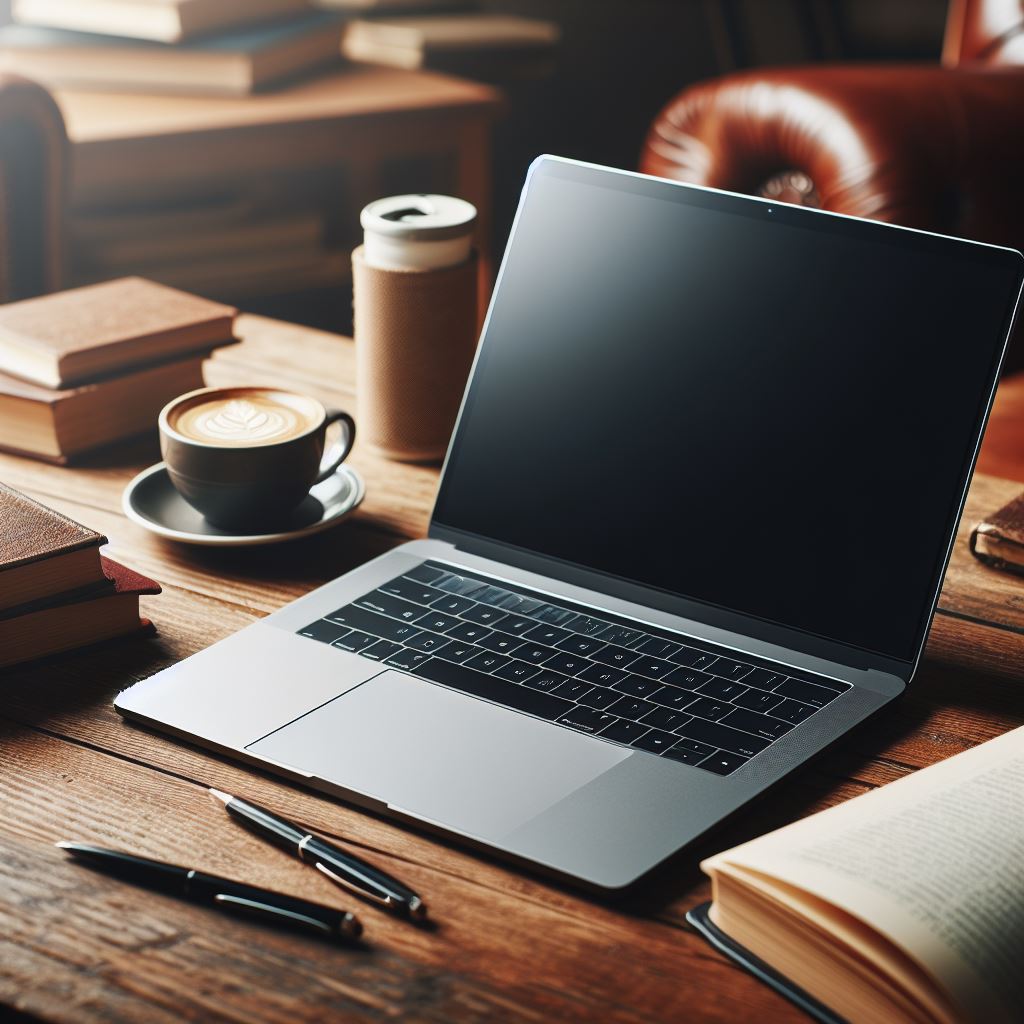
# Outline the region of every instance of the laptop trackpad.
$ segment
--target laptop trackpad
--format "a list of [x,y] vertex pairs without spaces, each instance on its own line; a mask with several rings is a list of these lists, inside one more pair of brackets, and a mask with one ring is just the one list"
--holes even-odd
[[245,748],[251,752],[300,769],[324,780],[464,833],[492,840],[499,839],[630,755],[627,751],[397,672],[386,671]]

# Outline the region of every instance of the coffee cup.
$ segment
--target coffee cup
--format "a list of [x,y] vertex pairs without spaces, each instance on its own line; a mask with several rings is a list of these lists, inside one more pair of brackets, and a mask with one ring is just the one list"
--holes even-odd
[[[212,524],[232,531],[279,527],[307,496],[312,486],[330,477],[348,456],[355,438],[355,421],[345,412],[328,410],[312,397],[273,387],[202,388],[175,398],[162,409],[158,420],[161,450],[171,482],[181,495]],[[333,422],[341,426],[339,439],[325,454],[326,430]]]

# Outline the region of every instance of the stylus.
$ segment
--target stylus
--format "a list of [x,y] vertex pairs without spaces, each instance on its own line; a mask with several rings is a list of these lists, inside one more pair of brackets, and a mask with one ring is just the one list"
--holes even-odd
[[87,844],[66,841],[55,844],[76,859],[128,882],[205,905],[217,910],[262,919],[272,924],[300,929],[339,941],[353,942],[362,932],[361,924],[352,913],[164,862]]
[[265,809],[213,788],[209,793],[224,804],[229,814],[245,827],[267,841],[291,852],[300,859],[310,864],[341,887],[393,913],[418,921],[426,918],[427,908],[421,898],[412,890],[397,880],[355,856],[314,835],[308,830],[279,817]]

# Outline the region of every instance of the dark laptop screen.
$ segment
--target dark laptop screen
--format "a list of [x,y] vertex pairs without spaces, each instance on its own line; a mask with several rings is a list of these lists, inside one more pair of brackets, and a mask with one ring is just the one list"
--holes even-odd
[[435,508],[435,523],[901,660],[913,660],[922,639],[1019,285],[1021,259],[1013,253],[571,165],[546,159],[535,166],[500,279],[480,355]]

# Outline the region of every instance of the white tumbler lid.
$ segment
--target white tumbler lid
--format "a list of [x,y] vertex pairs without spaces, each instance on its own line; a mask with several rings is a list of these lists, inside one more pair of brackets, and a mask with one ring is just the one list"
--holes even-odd
[[430,194],[408,194],[380,199],[370,203],[363,209],[360,219],[364,231],[409,241],[435,241],[466,236],[471,232],[477,216],[477,210],[470,202],[454,197]]

